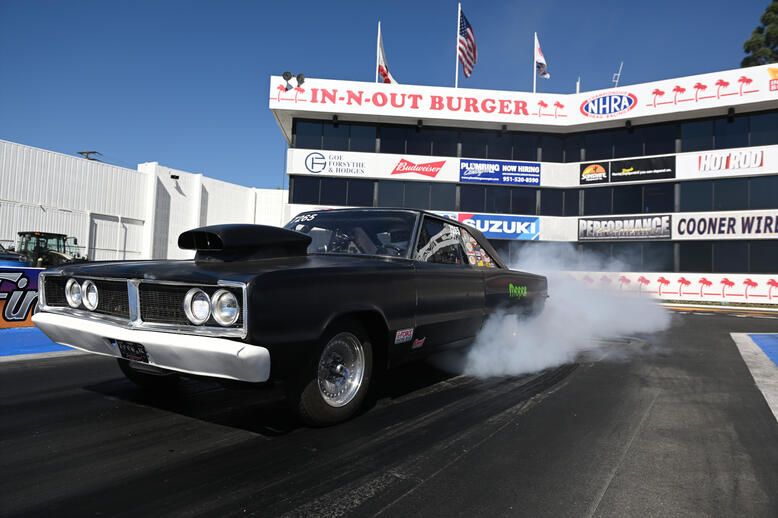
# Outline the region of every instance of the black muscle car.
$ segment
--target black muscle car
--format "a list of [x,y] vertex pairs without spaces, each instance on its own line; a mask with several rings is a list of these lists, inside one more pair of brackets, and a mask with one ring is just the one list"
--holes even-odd
[[470,345],[487,317],[497,309],[526,313],[542,306],[547,295],[547,278],[508,269],[488,241],[475,229],[425,211],[398,209],[345,209],[300,213],[284,228],[256,225],[219,225],[195,229],[179,235],[179,247],[196,251],[194,260],[111,262],[63,265],[40,274],[40,310],[32,321],[55,342],[86,351],[116,357],[125,376],[143,386],[160,388],[171,386],[181,373],[257,383],[282,380],[295,412],[312,426],[333,424],[351,417],[363,403],[374,370],[390,367],[448,348]]

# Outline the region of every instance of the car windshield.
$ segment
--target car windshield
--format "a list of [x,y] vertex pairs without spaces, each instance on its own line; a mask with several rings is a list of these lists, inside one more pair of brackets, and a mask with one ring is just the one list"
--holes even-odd
[[397,211],[356,211],[327,211],[303,213],[292,219],[285,227],[308,235],[312,238],[307,253],[316,254],[340,254],[400,257],[407,257],[411,238],[417,215],[411,212]]

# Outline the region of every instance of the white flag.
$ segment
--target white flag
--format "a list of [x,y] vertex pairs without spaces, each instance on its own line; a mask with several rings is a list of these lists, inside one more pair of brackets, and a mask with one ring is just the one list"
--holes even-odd
[[387,63],[383,46],[381,32],[380,23],[379,21],[378,38],[378,61],[377,65],[378,71],[378,75],[380,79],[383,83],[392,83],[396,84],[397,82],[392,76],[389,71]]
[[547,71],[547,65],[544,57],[542,53],[538,38],[535,32],[535,42],[534,55],[536,71],[538,76],[548,79],[550,75]]

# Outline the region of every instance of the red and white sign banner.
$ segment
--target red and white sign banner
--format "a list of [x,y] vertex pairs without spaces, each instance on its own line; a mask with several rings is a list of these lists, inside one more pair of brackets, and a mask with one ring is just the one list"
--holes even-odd
[[597,272],[567,272],[568,275],[593,287],[633,293],[665,300],[678,300],[688,302],[725,302],[772,304],[778,304],[778,275],[724,274],[682,273]]
[[441,157],[329,151],[321,150],[289,149],[287,153],[287,173],[291,174],[331,176],[338,177],[408,180],[454,182],[459,182],[459,159],[455,157]]
[[738,239],[778,239],[778,210],[749,211],[709,212],[685,213],[678,213],[673,216],[673,225],[672,240],[713,240]]
[[778,65],[765,65],[596,91],[565,95],[487,90],[341,81],[306,78],[305,89],[286,90],[286,82],[279,76],[271,76],[269,106],[284,124],[291,124],[291,114],[316,113],[329,115],[333,113],[405,118],[415,120],[481,121],[492,124],[539,124],[557,126],[579,125],[606,119],[635,119],[663,114],[731,107],[763,101],[778,99],[778,80],[772,77],[778,73]]
[[765,174],[778,172],[778,146],[766,146],[762,147],[738,148],[721,150],[696,152],[679,154],[677,158],[677,169],[676,178],[685,179],[709,179],[721,177]]

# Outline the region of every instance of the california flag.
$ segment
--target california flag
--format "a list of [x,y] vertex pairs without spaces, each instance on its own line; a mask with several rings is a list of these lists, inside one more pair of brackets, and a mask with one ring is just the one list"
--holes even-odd
[[550,75],[547,71],[547,65],[541,49],[537,35],[535,32],[534,56],[536,69],[538,76],[549,79]]
[[378,44],[379,48],[378,65],[378,69],[379,79],[384,83],[398,83],[392,76],[389,71],[387,63],[383,46],[382,39],[380,32],[379,31]]

